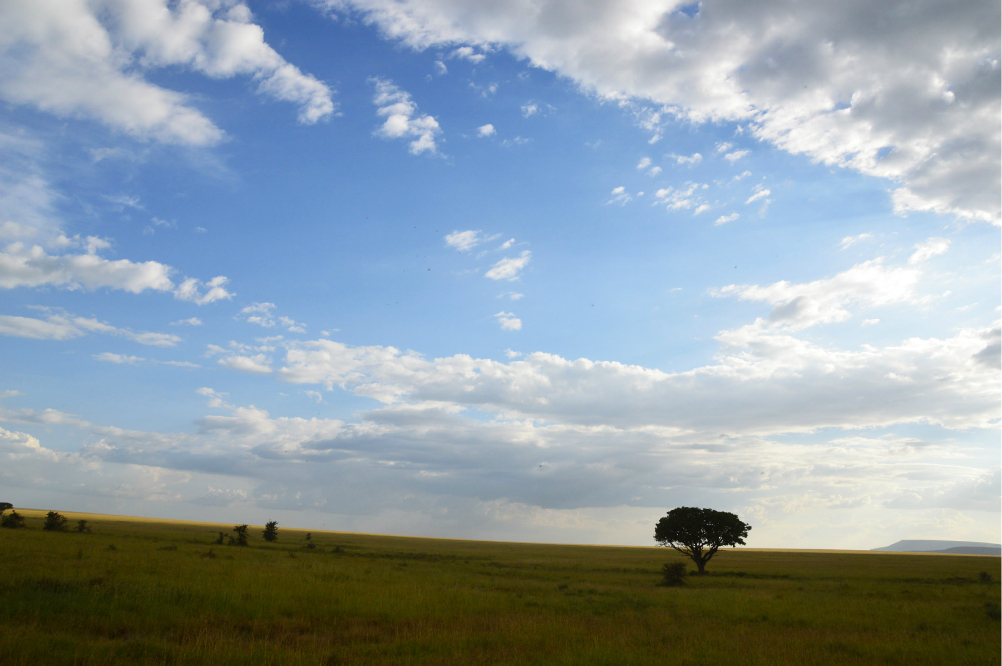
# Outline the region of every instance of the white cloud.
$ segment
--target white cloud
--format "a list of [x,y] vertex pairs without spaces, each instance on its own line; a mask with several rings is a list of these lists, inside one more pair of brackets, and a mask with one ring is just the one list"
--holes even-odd
[[632,200],[632,196],[625,190],[625,186],[616,186],[611,192],[611,197],[607,202],[607,204],[615,204],[624,205]]
[[5,247],[0,254],[0,288],[11,289],[21,287],[56,286],[72,289],[84,289],[92,291],[101,288],[121,289],[133,293],[139,293],[148,289],[159,291],[171,291],[174,286],[169,277],[172,271],[170,267],[155,261],[138,263],[127,260],[109,260],[92,253],[83,254],[51,255],[38,245],[29,248],[18,241]]
[[389,80],[374,78],[369,80],[375,85],[376,93],[372,102],[378,107],[377,114],[386,118],[382,126],[375,132],[377,136],[389,139],[414,137],[409,146],[410,153],[416,155],[426,152],[437,154],[435,137],[442,132],[438,122],[431,116],[427,114],[416,116],[417,106],[411,99],[410,94],[400,89]]
[[643,170],[648,168],[652,163],[650,158],[644,156],[639,162],[636,167],[639,170]]
[[477,132],[479,137],[487,137],[495,135],[496,131],[493,125],[488,123],[477,128]]
[[507,358],[512,359],[518,358],[524,355],[520,352],[511,350],[510,348],[505,350],[505,354]]
[[752,173],[751,172],[746,170],[747,171],[745,171],[738,175],[734,176],[732,180],[736,182],[742,180],[747,177],[752,175]]
[[233,355],[218,360],[219,364],[229,369],[256,374],[269,374],[273,371],[269,364],[271,361],[265,354],[258,354],[251,356]]
[[860,241],[865,239],[872,238],[872,234],[868,233],[862,233],[856,236],[848,236],[843,238],[840,243],[840,249],[844,250],[856,243]]
[[656,203],[665,205],[667,210],[687,210],[691,208],[698,207],[702,202],[696,193],[702,189],[706,189],[707,185],[702,185],[698,183],[687,182],[684,189],[677,189],[670,187],[659,189],[655,192]]
[[699,215],[704,212],[711,209],[711,205],[704,203],[699,205],[694,212],[694,216]]
[[34,306],[34,309],[47,313],[44,319],[4,315],[0,315],[0,335],[38,339],[65,340],[83,336],[90,332],[111,335],[128,339],[141,344],[162,347],[172,347],[182,340],[177,335],[153,332],[136,332],[129,329],[116,327],[96,319],[76,316],[58,309]]
[[93,355],[96,360],[118,364],[134,364],[147,360],[142,357],[123,355],[107,352]]
[[702,155],[697,152],[690,156],[680,155],[672,153],[667,156],[673,158],[674,158],[679,165],[689,165],[690,167],[700,163],[702,160]]
[[204,323],[197,317],[192,317],[190,318],[184,319],[173,322],[169,325],[176,326],[200,326]]
[[523,322],[512,313],[507,313],[502,311],[495,314],[494,316],[504,330],[510,330],[514,331],[521,330]]
[[657,176],[662,170],[662,168],[658,166],[654,166],[648,171],[648,175],[652,177]]
[[905,268],[889,268],[884,265],[882,257],[864,262],[832,277],[801,284],[794,284],[784,281],[765,286],[753,285],[731,285],[712,291],[712,295],[720,297],[733,295],[743,300],[765,302],[775,306],[766,321],[760,320],[750,327],[765,324],[798,330],[819,324],[845,321],[852,316],[848,308],[854,304],[872,307],[915,301],[914,288],[920,276],[919,270]]
[[528,118],[538,113],[539,111],[539,107],[535,102],[530,102],[521,106],[521,110],[523,117]]
[[[118,289],[134,293],[150,290],[165,292],[170,290],[178,300],[192,301],[200,305],[234,296],[223,287],[229,280],[221,275],[204,284],[193,278],[187,278],[176,288],[171,279],[174,269],[157,261],[135,262],[126,259],[112,260],[100,256],[96,253],[111,246],[108,241],[92,236],[82,239],[78,237],[70,238],[60,234],[53,243],[60,247],[85,247],[87,254],[49,254],[39,245],[28,247],[20,242],[11,243],[0,251],[0,288],[12,289],[26,287],[54,286],[74,290]],[[206,294],[199,293],[199,285],[207,289]]]
[[[606,98],[651,103],[649,124],[656,139],[661,124],[682,117],[694,121],[740,121],[751,136],[790,152],[902,183],[893,197],[899,210],[932,210],[985,220],[999,219],[1000,164],[998,87],[999,61],[998,11],[993,3],[925,4],[902,11],[900,3],[801,3],[794,7],[771,1],[720,0],[700,4],[696,14],[681,12],[672,0],[613,0],[583,4],[543,0],[530,11],[514,0],[474,5],[437,0],[351,0],[350,5],[389,37],[417,49],[460,43],[508,48],[516,57],[577,82],[581,88]],[[315,0],[331,8],[344,8],[344,0]]]
[[770,189],[766,189],[760,185],[755,187],[755,193],[748,198],[745,203],[747,205],[752,203],[755,201],[768,197],[771,193]]
[[908,261],[909,264],[917,264],[939,255],[946,253],[948,251],[951,241],[943,238],[930,238],[925,242],[914,246],[916,251],[911,255]]
[[[277,306],[273,303],[267,302],[256,302],[241,309],[240,314],[245,315],[244,320],[249,323],[253,323],[266,328],[270,328],[280,325],[284,327],[291,332],[305,333],[305,324],[298,322],[291,318],[284,316],[275,317],[271,312]],[[282,339],[279,335],[277,339]]]
[[723,153],[727,151],[734,146],[733,144],[728,142],[718,142],[715,147],[715,152],[719,154],[719,153]]
[[738,213],[734,212],[728,215],[723,215],[717,218],[714,223],[715,226],[719,226],[736,220],[740,217]]
[[474,49],[468,46],[463,46],[455,49],[450,53],[449,58],[455,58],[467,60],[476,64],[478,64],[487,57],[483,53],[475,53]]
[[745,150],[738,150],[724,155],[724,158],[732,163],[734,163],[739,160],[751,151]]
[[866,319],[861,322],[861,326],[867,326],[874,325],[878,324],[880,320],[876,318],[872,318],[874,319]]
[[498,261],[491,269],[486,272],[485,277],[494,280],[502,280],[514,281],[519,279],[520,273],[526,266],[529,262],[531,258],[531,252],[527,250],[521,252],[520,256],[515,258],[506,257]]
[[440,76],[447,74],[448,70],[445,64],[440,60],[434,62],[435,73]]
[[330,116],[335,109],[328,86],[290,64],[264,42],[264,35],[244,3],[188,0],[168,4],[165,0],[40,0],[29,3],[4,4],[0,11],[0,21],[6,28],[0,36],[0,57],[4,62],[0,85],[0,96],[9,103],[26,104],[62,116],[84,115],[132,135],[172,143],[204,145],[220,141],[224,133],[192,105],[187,95],[160,87],[144,78],[143,72],[157,68],[182,67],[217,79],[250,75],[257,83],[258,93],[300,105],[299,121],[309,125]]
[[497,248],[500,251],[506,250],[511,248],[515,243],[515,239],[511,238],[505,242]]
[[[203,305],[221,300],[231,300],[235,294],[229,291],[225,287],[229,280],[224,276],[218,276],[204,283],[194,278],[186,278],[177,288],[174,293],[177,300],[194,302],[198,305]],[[200,294],[200,288],[206,290]]]
[[485,241],[480,230],[470,230],[460,231],[456,230],[445,236],[446,245],[461,252],[468,251]]

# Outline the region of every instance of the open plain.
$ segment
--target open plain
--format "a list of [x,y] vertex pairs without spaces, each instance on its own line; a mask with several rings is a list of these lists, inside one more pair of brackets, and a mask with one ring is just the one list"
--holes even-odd
[[[251,527],[248,548],[217,543],[220,531],[232,534],[232,525],[141,519],[62,512],[69,520],[69,532],[42,531],[43,511],[24,510],[27,529],[0,529],[0,555],[4,564],[0,590],[0,663],[11,665],[59,664],[665,664],[998,664],[1000,660],[1000,558],[992,557],[828,551],[727,550],[711,561],[706,576],[689,576],[683,588],[660,585],[661,565],[682,556],[661,548],[577,546],[465,541],[320,532],[279,528],[279,541],[266,544],[258,527]],[[80,518],[88,520],[92,533],[72,531]]]

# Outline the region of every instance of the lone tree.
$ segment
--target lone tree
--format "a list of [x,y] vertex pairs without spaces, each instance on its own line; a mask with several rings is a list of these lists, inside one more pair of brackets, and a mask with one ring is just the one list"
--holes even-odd
[[278,536],[277,521],[271,521],[266,523],[265,529],[263,531],[263,538],[268,542],[273,542],[277,540]]
[[689,507],[680,507],[670,511],[666,516],[660,519],[655,528],[654,538],[659,545],[670,547],[692,559],[696,564],[699,574],[705,574],[705,565],[715,555],[719,548],[727,546],[744,545],[751,526],[741,521],[736,514],[708,509]]
[[45,521],[43,525],[43,530],[56,531],[64,531],[67,527],[67,519],[56,511],[49,511],[46,515]]
[[3,515],[0,519],[0,527],[7,528],[24,528],[25,526],[24,517],[15,510],[13,510],[8,514]]
[[0,519],[3,515],[7,510],[13,509],[13,504],[6,502],[0,502]]
[[234,526],[233,530],[237,536],[230,536],[229,541],[229,545],[246,546],[248,545],[248,533],[247,535],[248,525],[242,525]]

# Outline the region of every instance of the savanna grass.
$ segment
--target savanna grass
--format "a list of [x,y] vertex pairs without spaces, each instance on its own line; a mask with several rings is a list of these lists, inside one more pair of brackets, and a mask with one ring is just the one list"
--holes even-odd
[[264,542],[261,527],[250,528],[248,548],[217,544],[218,533],[233,526],[120,518],[63,512],[71,520],[86,519],[92,533],[41,531],[44,512],[22,510],[28,529],[0,531],[4,575],[0,584],[0,664],[554,664],[998,664],[1000,660],[999,585],[980,581],[980,571],[999,579],[999,557],[737,550],[718,553],[705,576],[688,576],[683,587],[664,586],[663,564],[683,560],[665,549],[568,546],[460,541],[314,532],[309,549],[301,531],[280,528],[277,542]]

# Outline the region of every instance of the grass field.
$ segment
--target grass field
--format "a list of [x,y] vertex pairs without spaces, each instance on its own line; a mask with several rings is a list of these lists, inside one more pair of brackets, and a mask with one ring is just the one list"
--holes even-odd
[[[0,585],[0,663],[5,665],[66,664],[659,664],[1000,664],[1000,557],[872,553],[738,550],[722,552],[708,565],[709,575],[689,578],[683,588],[659,586],[661,565],[680,556],[664,549],[521,544],[409,538],[314,531],[315,549],[306,548],[305,531],[280,528],[278,543],[264,543],[259,526],[251,529],[250,547],[216,545],[217,532],[233,526],[64,513],[69,519],[88,518],[94,533],[42,531],[43,512],[24,510],[28,529],[0,529],[3,576]],[[979,581],[982,570],[993,576],[990,585]]]

